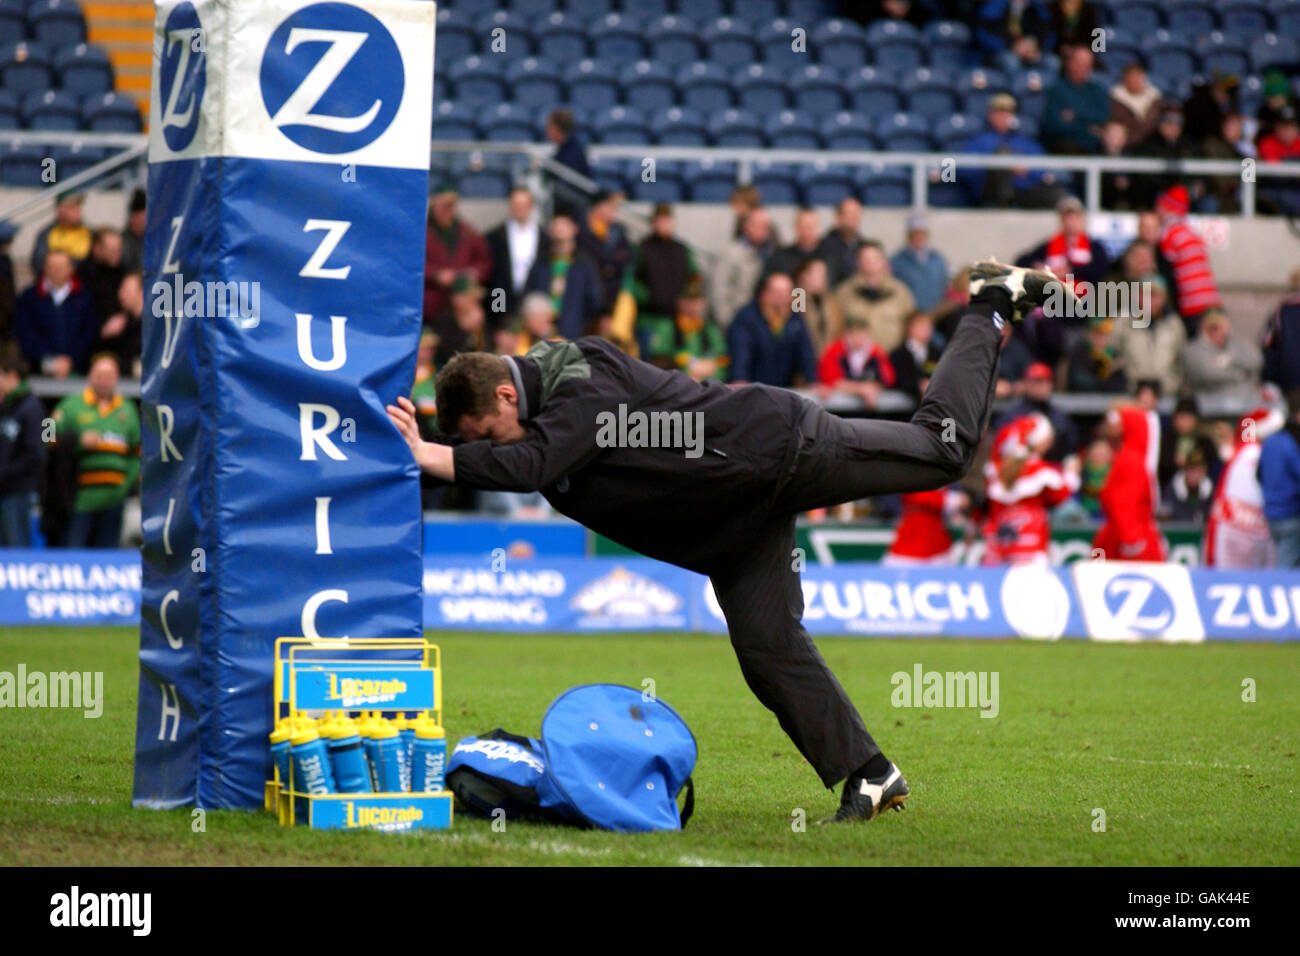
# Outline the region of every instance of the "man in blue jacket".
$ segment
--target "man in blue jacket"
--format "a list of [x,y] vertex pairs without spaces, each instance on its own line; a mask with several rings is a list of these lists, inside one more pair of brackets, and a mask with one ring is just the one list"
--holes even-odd
[[18,298],[15,315],[15,333],[23,354],[30,367],[50,376],[64,378],[75,372],[84,373],[93,341],[98,331],[90,297],[74,273],[71,259],[65,251],[53,250],[46,254],[43,275]]
[[24,378],[25,362],[10,349],[0,355],[0,547],[31,548],[31,512],[42,476],[45,448],[42,438],[42,425],[45,415],[41,402],[30,390]]
[[730,381],[734,383],[757,383],[776,387],[811,386],[817,383],[817,360],[809,332],[801,314],[793,311],[793,281],[785,273],[772,273],[765,280],[758,296],[738,312],[727,332],[727,348],[730,359]]
[[1294,389],[1287,395],[1290,419],[1286,426],[1266,439],[1261,447],[1258,473],[1264,497],[1264,513],[1277,549],[1277,566],[1287,568],[1300,568],[1300,389]]

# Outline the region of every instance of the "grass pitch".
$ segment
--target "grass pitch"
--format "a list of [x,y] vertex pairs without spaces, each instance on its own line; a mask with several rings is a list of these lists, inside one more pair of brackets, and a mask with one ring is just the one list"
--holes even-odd
[[[260,812],[208,812],[205,832],[194,832],[191,811],[137,811],[130,806],[135,718],[137,632],[127,629],[20,628],[0,631],[0,669],[104,671],[105,707],[97,720],[69,710],[0,709],[0,860],[10,864],[343,865],[747,864],[1292,865],[1300,858],[1300,757],[1300,647],[1271,645],[1153,646],[939,640],[825,639],[818,644],[884,749],[902,768],[913,790],[906,811],[863,825],[815,827],[837,803],[744,684],[728,643],[720,637],[616,635],[567,636],[441,635],[449,740],[498,727],[535,735],[548,702],[570,685],[605,681],[642,687],[645,680],[689,722],[699,741],[695,817],[684,832],[631,836],[511,822],[502,833],[462,812],[449,832],[412,834],[324,833],[282,828]],[[894,708],[890,675],[920,665],[927,671],[997,671],[1000,714],[988,720],[975,709]],[[1242,701],[1245,679],[1255,681],[1257,701]]]

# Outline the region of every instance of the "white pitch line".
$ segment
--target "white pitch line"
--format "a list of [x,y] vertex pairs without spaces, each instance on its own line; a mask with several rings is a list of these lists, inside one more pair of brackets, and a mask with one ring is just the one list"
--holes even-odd
[[[569,854],[585,857],[610,857],[616,852],[613,848],[592,848],[557,840],[544,840],[532,838],[522,843],[505,843],[478,833],[454,833],[450,834],[428,834],[433,841],[443,843],[461,843],[498,846],[508,849],[513,847],[556,856]],[[680,855],[675,861],[678,865],[687,866],[729,867],[734,866],[762,866],[758,863],[736,864],[694,855]],[[636,851],[625,851],[638,860],[653,862],[654,858],[647,854]]]
[[[1210,769],[1259,770],[1277,771],[1281,768],[1242,764],[1227,764],[1216,762],[1205,762],[1190,760],[1155,760],[1107,755],[1099,755],[1104,761],[1119,763],[1129,763],[1143,765],[1189,767]],[[1077,752],[1073,753],[1060,753],[1053,755],[1058,758],[1071,759],[1079,759],[1095,756],[1086,752]]]

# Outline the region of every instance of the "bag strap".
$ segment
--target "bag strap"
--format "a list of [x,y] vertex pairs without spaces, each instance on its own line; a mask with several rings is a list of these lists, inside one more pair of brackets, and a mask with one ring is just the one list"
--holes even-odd
[[694,810],[694,798],[693,777],[688,777],[684,784],[683,788],[686,792],[686,797],[685,802],[680,812],[681,827],[684,829]]

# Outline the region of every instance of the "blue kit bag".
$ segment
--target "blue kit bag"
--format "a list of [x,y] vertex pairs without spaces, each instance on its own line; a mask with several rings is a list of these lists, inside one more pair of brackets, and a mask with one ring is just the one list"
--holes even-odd
[[[489,818],[499,809],[509,818],[540,820],[624,832],[682,829],[694,809],[691,774],[699,752],[693,735],[679,715],[663,701],[645,698],[640,690],[619,685],[600,684],[575,687],[561,694],[551,705],[543,719],[540,740],[499,730],[460,740],[449,760],[446,782],[466,810]],[[683,790],[687,791],[680,811],[676,799]]]

